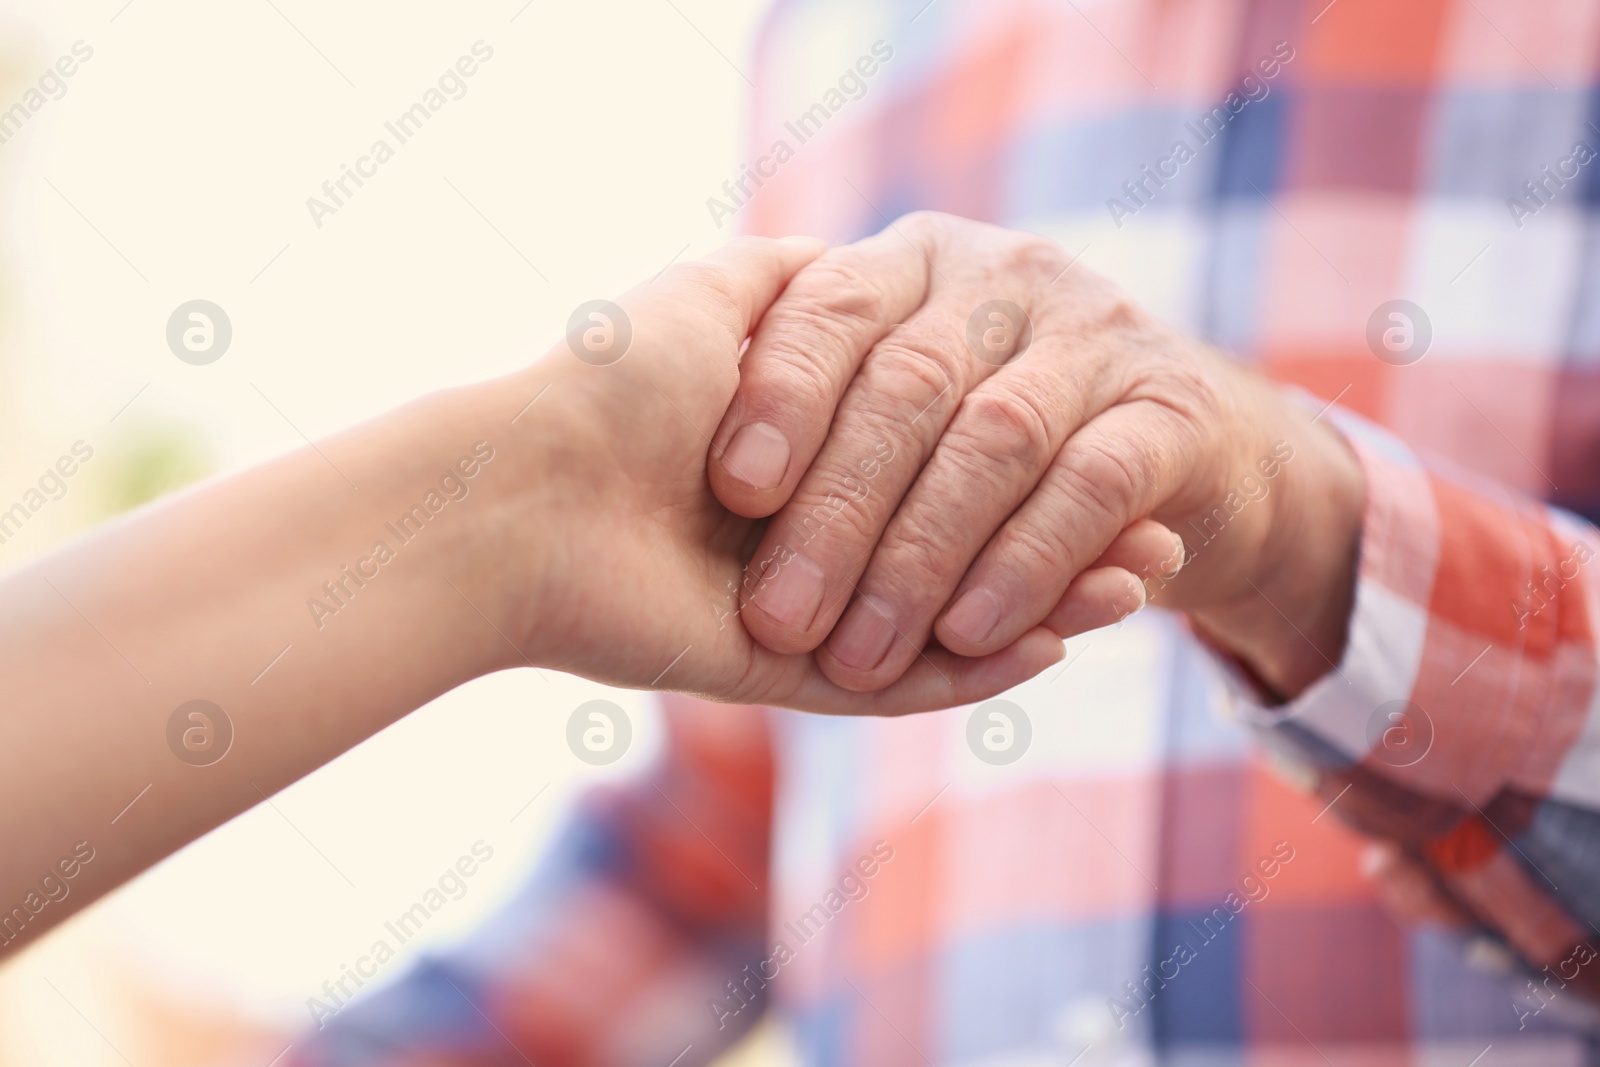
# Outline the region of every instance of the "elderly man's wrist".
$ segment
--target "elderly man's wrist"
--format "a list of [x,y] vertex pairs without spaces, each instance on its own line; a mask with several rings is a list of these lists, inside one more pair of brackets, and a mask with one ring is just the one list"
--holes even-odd
[[1293,449],[1294,460],[1284,464],[1281,482],[1272,495],[1268,534],[1242,585],[1217,605],[1191,613],[1199,628],[1245,663],[1268,690],[1289,700],[1335,669],[1343,657],[1354,600],[1365,492],[1364,476],[1352,450],[1330,425],[1285,402],[1280,406],[1276,438]]

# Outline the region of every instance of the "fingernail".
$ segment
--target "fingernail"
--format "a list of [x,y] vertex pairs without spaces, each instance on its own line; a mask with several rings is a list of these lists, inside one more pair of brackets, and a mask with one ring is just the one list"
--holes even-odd
[[1134,577],[1130,577],[1127,583],[1127,595],[1129,600],[1117,608],[1117,622],[1138,612],[1146,606],[1148,599],[1148,591],[1143,582]]
[[1187,561],[1187,550],[1181,534],[1173,533],[1174,549],[1173,554],[1168,557],[1169,569],[1160,575],[1163,579],[1170,579],[1176,577]]
[[1122,602],[1112,605],[1082,602],[1075,600],[1064,607],[1058,617],[1058,623],[1063,633],[1074,635],[1117,624],[1145,607],[1147,597],[1143,583],[1131,578],[1126,586],[1126,597]]
[[889,605],[881,599],[873,596],[863,596],[854,603],[830,639],[828,645],[830,651],[839,662],[855,670],[870,671],[882,662],[896,634],[890,615]]
[[824,574],[819,565],[803,555],[795,554],[787,562],[780,565],[777,572],[772,578],[761,582],[752,600],[761,610],[779,624],[799,630],[808,629],[815,617],[824,592]]
[[1000,619],[1001,605],[998,597],[988,589],[978,588],[968,592],[961,597],[945,616],[945,626],[955,637],[974,645],[983,644]]
[[770,489],[780,485],[787,469],[791,453],[789,442],[777,428],[766,422],[749,423],[737,431],[724,453],[724,464],[735,477],[756,489]]

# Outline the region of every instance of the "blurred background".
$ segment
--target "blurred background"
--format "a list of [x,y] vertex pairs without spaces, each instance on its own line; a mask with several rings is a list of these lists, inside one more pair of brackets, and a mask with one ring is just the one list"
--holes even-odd
[[[542,354],[580,301],[611,294],[725,241],[705,204],[737,170],[749,89],[740,72],[767,0],[405,3],[163,0],[5,1],[0,4],[0,110],[22,102],[28,115],[0,130],[0,497],[16,498],[78,440],[93,448],[93,460],[0,551],[0,567],[11,568],[112,515],[216,471],[239,469],[434,389],[505,372]],[[152,869],[0,969],[0,1065],[267,1063],[307,1018],[305,1003],[478,840],[494,857],[383,973],[397,976],[421,950],[464,933],[514,890],[578,790],[642,766],[657,743],[651,707],[640,696],[553,674],[551,686],[520,670],[482,679],[448,695]],[[377,139],[478,41],[493,50],[464,88],[318,227],[306,205]],[[562,739],[567,715],[578,703],[603,695],[632,716],[635,742],[620,762],[598,769],[577,761]],[[223,308],[234,332],[226,357],[201,367],[174,360],[164,333],[174,308],[198,298]],[[738,1056],[783,1063],[785,1039],[767,1027]],[[62,55],[79,56],[72,77],[29,97]],[[819,88],[856,56],[851,43],[815,74]]]

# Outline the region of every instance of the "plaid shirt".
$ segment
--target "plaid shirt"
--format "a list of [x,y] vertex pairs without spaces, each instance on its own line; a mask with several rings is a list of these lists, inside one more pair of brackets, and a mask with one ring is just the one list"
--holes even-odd
[[[581,1063],[686,1067],[711,1060],[766,1009],[781,1011],[808,1063],[1349,1064],[1599,1064],[1600,720],[1595,704],[1596,530],[1600,501],[1600,143],[1600,2],[1503,0],[786,0],[774,11],[758,51],[752,164],[780,138],[794,151],[736,192],[747,229],[855,239],[909,209],[934,208],[1051,235],[1163,317],[1325,403],[1359,452],[1369,483],[1356,604],[1346,659],[1290,707],[1265,707],[1174,618],[1155,611],[1070,643],[1067,662],[1008,695],[1032,725],[1022,758],[994,766],[968,738],[999,722],[965,709],[888,721],[829,718],[665,700],[670,745],[645,782],[590,797],[524,896],[467,943],[347,1010],[292,1054],[298,1064]],[[1475,928],[1400,925],[1358,870],[1365,839],[1397,841]],[[892,57],[855,66],[881,40]]]

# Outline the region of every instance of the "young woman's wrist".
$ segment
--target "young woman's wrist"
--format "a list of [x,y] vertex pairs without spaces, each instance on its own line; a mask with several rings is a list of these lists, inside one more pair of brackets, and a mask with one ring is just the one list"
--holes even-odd
[[[460,627],[475,605],[488,618],[475,620],[491,638],[498,618],[479,578],[490,552],[499,489],[494,474],[507,463],[507,440],[483,384],[432,393],[316,446],[354,489],[325,536],[327,580],[311,590],[305,604],[308,626],[320,632],[338,625],[389,626],[382,617],[397,610],[418,612],[407,633],[426,633],[429,619]],[[424,648],[396,648],[396,652],[417,657],[417,665],[439,651],[471,649],[470,662],[436,664],[455,682],[502,667],[509,650],[441,641]],[[407,595],[396,601],[393,591],[403,588]]]
[[457,426],[493,457],[480,463],[461,522],[441,556],[441,567],[448,572],[456,599],[468,601],[497,647],[496,669],[551,665],[561,659],[559,636],[550,620],[557,606],[570,601],[582,577],[571,564],[571,538],[583,535],[583,515],[595,511],[592,499],[601,473],[595,468],[605,457],[586,428],[595,423],[584,385],[546,360],[526,370],[439,397],[439,421]]

